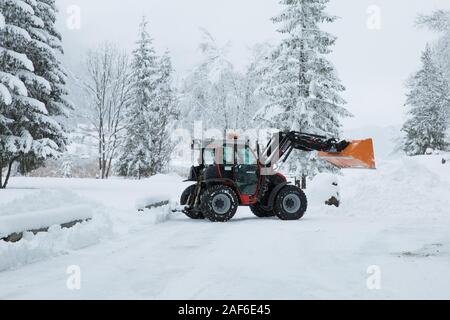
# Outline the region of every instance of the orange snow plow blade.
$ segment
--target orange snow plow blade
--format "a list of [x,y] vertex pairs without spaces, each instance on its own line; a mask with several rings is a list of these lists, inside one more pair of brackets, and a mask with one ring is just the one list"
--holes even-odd
[[318,155],[320,158],[340,168],[370,169],[376,169],[373,141],[371,138],[366,140],[359,140],[351,141],[345,150],[339,153],[333,153],[319,152]]

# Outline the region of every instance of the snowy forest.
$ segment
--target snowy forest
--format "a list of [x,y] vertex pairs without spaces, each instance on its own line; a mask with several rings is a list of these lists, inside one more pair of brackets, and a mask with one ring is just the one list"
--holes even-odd
[[[293,130],[335,137],[342,135],[341,119],[353,116],[346,108],[346,102],[341,94],[346,89],[329,57],[337,37],[323,29],[323,24],[331,24],[338,18],[325,12],[327,1],[281,1],[281,13],[271,18],[275,29],[282,35],[280,43],[260,43],[251,48],[251,58],[244,71],[237,71],[227,54],[229,44],[221,46],[207,29],[199,29],[203,41],[197,45],[203,59],[175,84],[170,51],[157,53],[153,44],[151,24],[144,16],[136,33],[135,50],[127,53],[114,43],[103,43],[85,53],[80,71],[70,71],[71,78],[60,61],[63,54],[63,39],[55,26],[57,9],[54,0],[2,1],[0,21],[1,33],[1,168],[0,179],[2,188],[6,187],[11,175],[46,175],[68,177],[96,177],[100,179],[117,176],[139,179],[168,171],[177,149],[172,133],[176,128],[193,129],[195,121],[201,121],[205,129],[244,131],[251,129],[272,128],[280,130]],[[404,140],[402,149],[410,156],[447,150],[450,101],[448,86],[450,78],[448,43],[450,35],[450,14],[444,10],[417,17],[417,25],[440,34],[439,40],[427,45],[422,56],[422,68],[407,81],[406,113],[407,119],[402,129]],[[293,174],[313,178],[317,173],[331,169],[307,154],[298,153],[285,169]],[[66,152],[79,136],[84,140],[92,141],[91,161],[83,161]],[[82,98],[75,105],[70,98],[75,95]]]
[[[244,53],[237,58],[233,42],[240,37],[233,31],[223,31],[205,18],[206,27],[196,20],[192,40],[182,24],[183,10],[192,5],[192,11],[208,17],[208,7],[178,2],[179,9],[166,9],[174,18],[157,18],[165,6],[156,0],[140,8],[130,5],[123,13],[139,11],[139,19],[112,23],[107,10],[92,11],[110,24],[103,25],[93,19],[80,20],[90,28],[82,42],[75,31],[67,30],[66,15],[76,14],[78,9],[61,0],[0,0],[0,282],[0,298],[113,298],[126,295],[136,299],[293,298],[450,298],[450,277],[439,272],[448,267],[449,239],[450,133],[450,7],[426,7],[423,12],[411,9],[401,23],[408,32],[404,39],[389,40],[390,47],[379,45],[396,24],[389,20],[394,10],[348,8],[338,0],[291,0],[265,1],[269,15],[259,23],[251,8],[243,6],[236,15],[236,26],[242,14],[247,24],[272,30],[271,36],[246,39]],[[209,211],[207,201],[221,191],[216,187],[206,190],[186,184],[186,179],[199,185],[208,172],[197,166],[206,156],[192,153],[200,129],[200,138],[234,139],[244,138],[251,141],[252,153],[244,154],[244,159],[257,155],[257,167],[233,167],[234,180],[241,170],[255,174],[255,193],[218,199],[227,204],[240,203],[228,220],[237,212],[244,216],[228,229],[202,224],[203,219],[224,223],[219,214],[187,212],[189,201]],[[273,179],[282,179],[280,188],[260,178],[260,144],[267,153],[274,151],[267,143],[274,132],[299,132],[307,134],[307,144],[281,154],[288,160],[276,165]],[[373,140],[375,151],[370,168],[336,165],[330,159],[344,153],[353,142]],[[49,257],[61,265],[78,264],[102,280],[83,283],[83,289],[65,290]],[[24,266],[43,267],[42,293],[25,283]],[[307,217],[303,224],[276,224],[279,220],[296,220],[282,215],[288,200]],[[377,266],[386,271],[382,290],[365,278],[378,272]],[[405,58],[393,55],[397,48],[417,38]],[[401,275],[416,279],[416,289],[409,290]],[[277,261],[286,265],[286,274],[275,275],[270,271],[278,268]],[[234,24],[228,10],[218,23]],[[104,259],[113,266],[103,278],[102,264]],[[171,41],[164,31],[174,28],[179,36]],[[261,275],[245,276],[265,264]],[[299,197],[282,200],[283,190]],[[374,54],[369,58],[358,54],[364,49]],[[383,11],[386,24],[375,23]],[[91,247],[93,260],[82,255]],[[389,91],[393,79],[402,85]],[[350,24],[341,26],[354,15],[359,17]],[[153,252],[161,258],[150,259],[146,253]],[[259,240],[249,239],[252,229]],[[123,240],[129,251],[116,244]],[[309,251],[299,244],[312,243]],[[86,5],[79,5],[82,19]],[[123,39],[129,39],[133,46],[125,45]],[[298,276],[298,268],[309,275]],[[159,265],[172,266],[163,272]],[[356,39],[371,38],[363,44]],[[303,261],[313,261],[306,269]],[[227,158],[225,146],[221,157]],[[436,291],[421,290],[430,286]],[[270,261],[262,260],[269,253]]]

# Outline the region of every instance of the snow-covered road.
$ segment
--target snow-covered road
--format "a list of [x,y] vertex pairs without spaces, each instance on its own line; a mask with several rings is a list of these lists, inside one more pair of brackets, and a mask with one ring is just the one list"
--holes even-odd
[[[139,216],[134,209],[136,199],[154,193],[168,192],[176,197],[185,186],[176,176],[160,176],[142,182],[117,180],[106,181],[38,179],[13,179],[11,188],[0,194],[0,205],[11,208],[19,204],[10,202],[19,197],[28,197],[31,207],[33,194],[44,198],[49,189],[64,193],[57,201],[66,201],[69,194],[76,195],[78,204],[83,199],[97,210],[97,217],[90,222],[69,230],[53,230],[48,234],[28,237],[16,244],[0,244],[0,267],[5,266],[0,275],[0,299],[20,298],[97,299],[276,299],[361,298],[366,299],[411,298],[450,298],[450,176],[450,166],[441,166],[437,158],[416,158],[381,163],[379,171],[348,171],[341,179],[341,188],[344,205],[339,209],[322,206],[316,185],[309,188],[311,207],[307,216],[299,222],[283,222],[276,219],[257,219],[245,208],[241,208],[234,220],[226,224],[214,224],[204,221],[193,221],[178,215],[163,223],[157,223],[149,216]],[[67,268],[74,265],[81,268],[81,290],[69,290],[66,285],[68,279]],[[370,290],[366,282],[379,275],[380,290]]]

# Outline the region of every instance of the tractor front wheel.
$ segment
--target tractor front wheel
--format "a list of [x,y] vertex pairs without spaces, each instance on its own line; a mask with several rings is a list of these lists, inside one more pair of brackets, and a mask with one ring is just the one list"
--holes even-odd
[[299,188],[294,186],[288,185],[281,190],[278,194],[276,198],[274,210],[277,216],[282,220],[298,220],[302,218],[306,212],[307,208],[307,199],[305,193]]
[[[197,185],[193,185],[189,187],[182,193],[180,200],[180,205],[185,206],[190,205],[189,201],[194,201],[189,197],[195,197],[195,193],[197,188]],[[184,210],[185,215],[190,218],[196,220],[204,219],[204,218],[203,214],[187,209],[188,210]]]
[[232,219],[235,215],[239,206],[239,202],[235,192],[230,188],[226,186],[220,185],[215,185],[207,189],[202,196],[202,212],[206,218],[213,222],[226,222]]

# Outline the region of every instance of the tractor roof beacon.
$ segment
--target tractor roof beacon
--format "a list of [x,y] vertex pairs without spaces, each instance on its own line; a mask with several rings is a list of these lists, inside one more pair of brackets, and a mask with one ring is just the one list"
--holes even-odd
[[248,206],[255,215],[262,218],[276,216],[282,220],[297,220],[302,218],[307,210],[307,199],[305,193],[301,189],[289,184],[286,178],[273,170],[279,162],[285,162],[289,157],[294,149],[310,152],[318,152],[319,157],[341,168],[356,168],[375,169],[374,153],[372,140],[348,141],[297,132],[280,132],[275,134],[263,150],[257,145],[256,152],[250,148],[250,141],[244,141],[237,138],[225,140],[193,141],[192,149],[200,151],[199,166],[192,166],[188,180],[195,183],[186,189],[181,196],[180,203],[185,214],[192,219],[207,219],[213,222],[226,222],[233,218],[239,206]]

